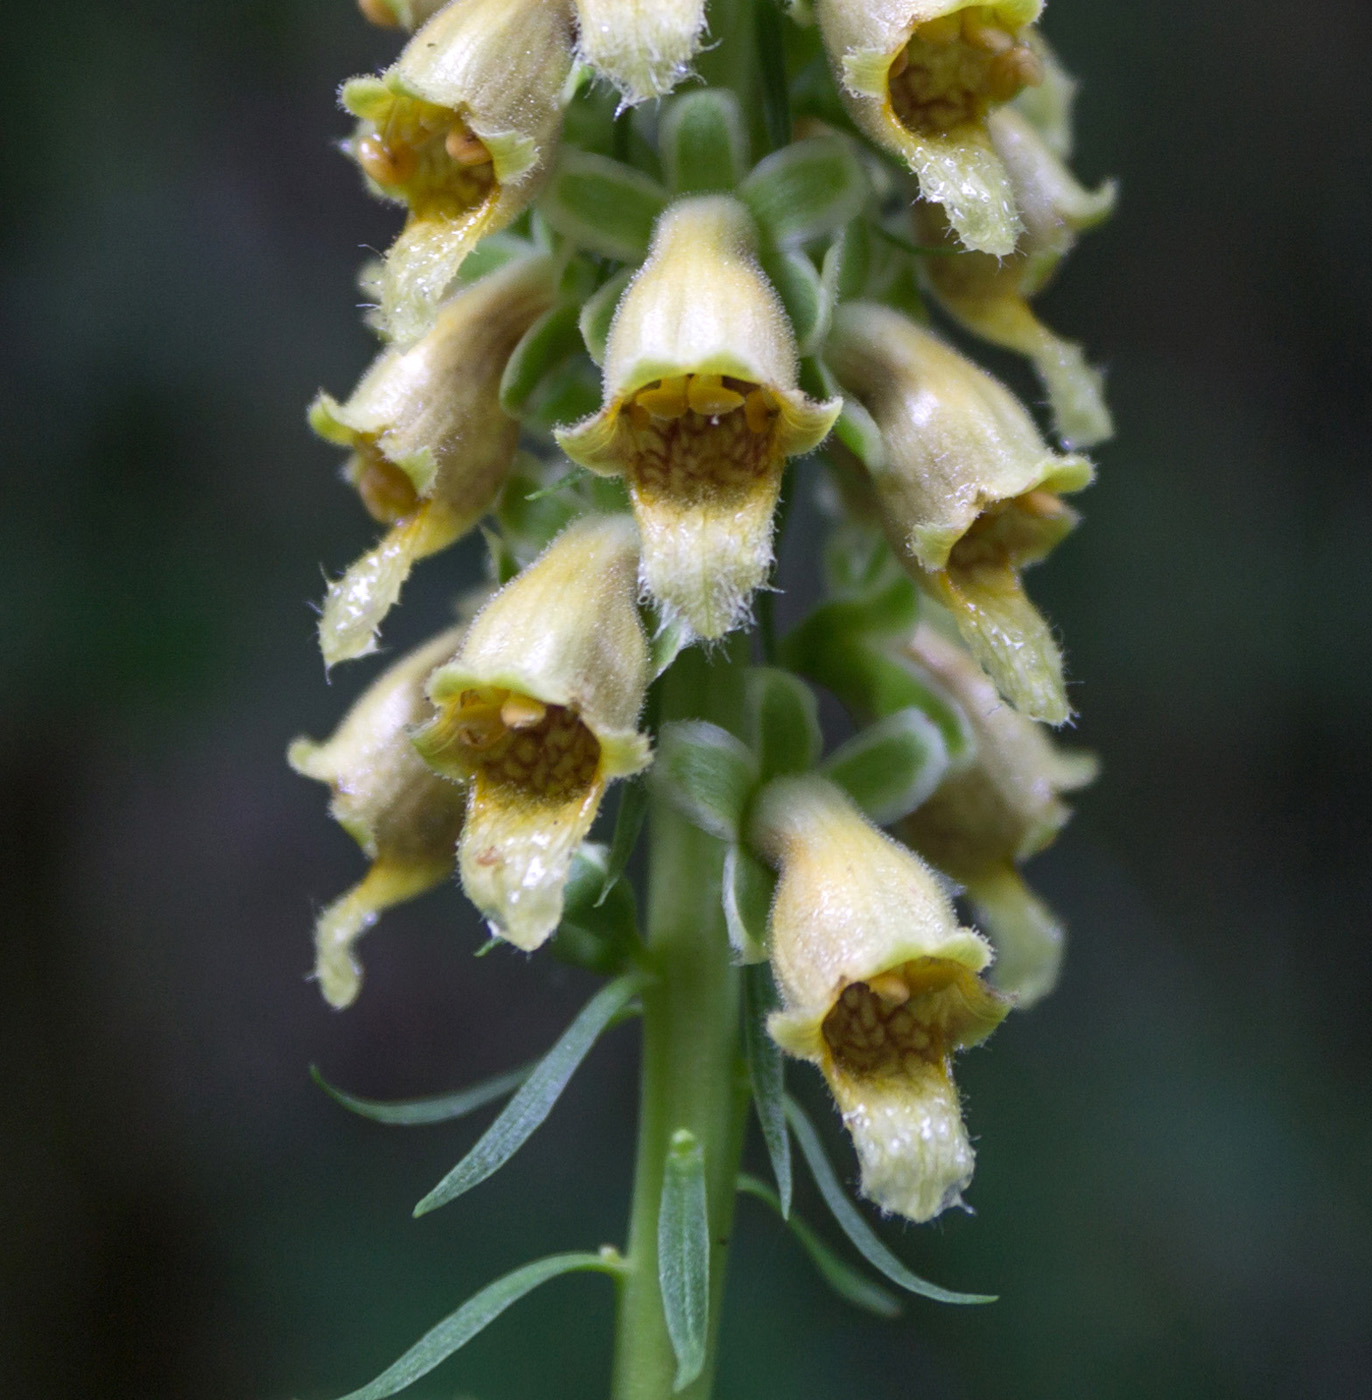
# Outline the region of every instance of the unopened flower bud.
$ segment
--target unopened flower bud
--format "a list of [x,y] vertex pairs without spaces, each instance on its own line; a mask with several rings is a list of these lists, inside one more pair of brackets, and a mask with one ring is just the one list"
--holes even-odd
[[581,57],[619,90],[626,104],[633,105],[669,94],[690,72],[690,63],[701,46],[705,25],[705,0],[655,0],[646,4],[641,0],[575,0],[578,24],[578,51]]
[[[1107,218],[1115,203],[1116,186],[1109,181],[1093,192],[1082,188],[1029,121],[1012,108],[1004,108],[987,119],[992,140],[1009,173],[1025,227],[1014,253],[1004,260],[976,252],[921,260],[926,281],[940,303],[966,328],[990,342],[1029,356],[1047,389],[1059,438],[1068,446],[1090,446],[1111,437],[1113,428],[1103,393],[1102,375],[1087,363],[1081,347],[1058,336],[1035,317],[1027,302],[1046,284],[1081,232]],[[953,245],[957,242],[941,207],[921,203],[915,207],[916,230],[922,243]]]
[[919,180],[922,198],[942,205],[965,246],[999,256],[1012,252],[1020,225],[1010,181],[986,130],[987,114],[1042,78],[1042,66],[1027,28],[1042,11],[1042,0],[1005,0],[991,5],[965,0],[818,0],[815,12],[845,100],[853,119],[876,143],[902,157]]
[[935,876],[917,857],[869,824],[837,788],[816,776],[781,778],[765,787],[754,810],[752,838],[780,873],[769,921],[772,968],[784,1004],[769,1020],[770,1034],[787,1052],[813,1062],[822,1070],[853,1138],[861,1166],[863,1192],[884,1209],[921,1222],[958,1203],[973,1174],[974,1157],[951,1072],[952,1052],[985,1039],[1009,1008],[978,976],[991,963],[991,949],[976,932],[959,926],[952,905]]
[[407,224],[387,254],[379,279],[381,329],[397,341],[410,342],[426,330],[467,253],[482,237],[510,223],[533,199],[559,139],[563,113],[563,88],[573,58],[569,0],[452,0],[413,37],[394,66],[379,78],[356,78],[343,87],[343,103],[361,121],[349,149],[376,190],[408,207]]
[[386,908],[414,897],[439,884],[453,872],[466,799],[463,788],[433,772],[414,751],[407,730],[434,715],[424,689],[429,674],[459,644],[461,629],[452,629],[400,659],[363,693],[330,739],[320,745],[302,737],[291,745],[287,759],[298,773],[328,783],[333,793],[331,814],[359,844],[372,863],[365,879],[321,912],[315,928],[316,972],[325,999],[336,1008],[347,1007],[358,995],[362,974],[353,947]]
[[992,982],[1027,1008],[1054,988],[1062,956],[1064,933],[1061,923],[1024,883],[1016,867],[1051,843],[1072,814],[1061,796],[1092,781],[1098,768],[1094,755],[1061,749],[1044,728],[1008,707],[972,657],[927,623],[921,625],[908,645],[907,655],[955,698],[969,721],[975,745],[973,761],[949,772],[935,792],[899,824],[898,834],[935,866],[966,887],[967,893],[998,954]]
[[344,405],[322,393],[311,407],[310,421],[318,434],[353,450],[345,471],[372,516],[392,527],[378,546],[361,557],[328,590],[318,631],[326,665],[375,651],[377,629],[400,592],[414,562],[447,547],[473,527],[497,497],[517,448],[519,424],[499,407],[499,389],[504,366],[520,337],[555,300],[556,272],[551,258],[533,257],[514,262],[461,290],[442,307],[430,331],[413,346],[383,351]]
[[1045,445],[1030,415],[1003,385],[926,330],[896,312],[874,304],[853,302],[839,308],[825,354],[838,379],[857,396],[880,428],[885,451],[872,473],[891,544],[912,576],[951,610],[961,633],[1002,694],[1025,715],[1057,724],[1070,718],[1059,650],[1048,626],[1022,590],[1020,569],[1044,558],[1074,525],[1078,516],[1059,498],[1090,483],[1094,468],[1084,456],[1055,454]]
[[704,639],[719,638],[745,620],[752,593],[765,579],[772,560],[773,518],[786,458],[818,446],[839,413],[841,402],[814,403],[798,390],[796,340],[779,299],[755,260],[751,217],[739,203],[727,197],[707,196],[679,201],[658,220],[648,259],[623,296],[609,332],[604,373],[604,403],[600,412],[557,436],[569,456],[597,473],[625,476],[642,537],[642,579],[665,613]]
[[573,856],[592,825],[608,782],[642,769],[650,759],[648,739],[635,728],[649,678],[649,653],[636,608],[638,539],[630,516],[586,517],[568,526],[538,559],[501,590],[474,619],[457,654],[433,674],[428,691],[440,713],[414,739],[421,754],[438,771],[469,782],[467,814],[459,851],[462,886],[498,935],[529,951],[553,934],[561,918],[565,885]]

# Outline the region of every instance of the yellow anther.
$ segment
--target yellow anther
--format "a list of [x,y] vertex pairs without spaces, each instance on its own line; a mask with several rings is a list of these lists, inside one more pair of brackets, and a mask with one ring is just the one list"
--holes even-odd
[[1046,490],[1034,490],[1014,499],[1015,503],[1028,514],[1041,519],[1048,519],[1061,515],[1066,508],[1060,497]]
[[688,404],[688,375],[660,380],[657,385],[641,390],[634,401],[653,416],[662,419],[678,419],[686,413]]
[[362,138],[355,146],[355,158],[365,173],[379,185],[392,186],[402,184],[415,172],[416,159],[413,150],[407,145],[390,145],[378,135],[374,134]]
[[695,375],[690,378],[687,396],[690,408],[703,416],[710,417],[719,416],[744,406],[744,396],[724,386],[720,375]]
[[910,994],[909,986],[898,972],[884,972],[868,979],[868,985],[884,1003],[890,1006],[898,1006],[909,1000]]
[[749,430],[755,434],[760,434],[766,431],[771,422],[771,416],[774,409],[774,402],[770,394],[761,387],[749,393],[744,400],[745,419]]
[[1015,40],[1012,34],[996,24],[987,22],[969,13],[963,25],[963,37],[968,44],[998,54],[1008,51],[1015,46]]
[[458,122],[449,129],[444,140],[444,147],[450,157],[457,163],[465,167],[477,167],[491,162],[492,156],[481,140],[462,123]]
[[500,708],[500,718],[504,725],[513,730],[527,729],[541,724],[547,714],[547,706],[535,699],[512,692]]

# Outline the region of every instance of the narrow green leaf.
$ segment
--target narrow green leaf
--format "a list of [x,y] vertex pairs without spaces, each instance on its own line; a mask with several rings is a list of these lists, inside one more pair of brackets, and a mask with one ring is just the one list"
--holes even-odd
[[507,362],[501,378],[499,397],[501,408],[511,416],[518,417],[542,379],[582,347],[578,324],[581,307],[573,302],[568,302],[553,308],[538,319],[519,341]]
[[667,193],[655,180],[630,166],[601,155],[564,147],[538,207],[550,226],[581,247],[620,261],[640,261],[647,252],[654,222],[667,204]]
[[825,253],[822,272],[826,281],[832,285],[836,300],[860,298],[866,292],[871,266],[871,246],[868,221],[856,218],[846,226]]
[[603,904],[615,883],[623,875],[637,843],[648,810],[649,796],[646,782],[640,777],[621,784],[616,821],[600,892],[596,900],[597,906]]
[[650,646],[650,657],[653,680],[659,678],[671,665],[689,642],[690,634],[686,624],[679,618],[661,625],[653,634]]
[[610,278],[587,299],[582,308],[579,319],[579,328],[587,350],[596,365],[603,366],[610,327],[619,302],[636,269],[625,268]]
[[566,1253],[547,1257],[515,1270],[481,1290],[419,1340],[391,1366],[369,1384],[346,1395],[340,1400],[386,1400],[423,1377],[472,1339],[504,1311],[540,1285],[556,1277],[573,1272],[623,1273],[623,1264],[616,1257],[587,1253]]
[[779,244],[800,244],[837,230],[861,213],[871,191],[868,178],[851,140],[835,133],[791,143],[758,163],[739,187],[738,194],[770,237]]
[[352,1112],[377,1123],[399,1126],[423,1126],[457,1119],[512,1093],[526,1080],[534,1067],[532,1063],[494,1076],[469,1087],[442,1095],[411,1100],[376,1101],[351,1094],[329,1083],[316,1066],[310,1065],[310,1074],[315,1083],[336,1102]]
[[663,726],[651,777],[673,804],[692,824],[724,841],[737,841],[743,812],[757,779],[757,760],[742,742],[723,728],[703,721],[679,721]]
[[732,190],[745,174],[748,161],[747,136],[737,96],[726,89],[710,88],[675,98],[667,106],[659,128],[659,146],[667,182],[675,194],[683,195]]
[[839,1258],[802,1219],[796,1216],[788,1216],[776,1194],[763,1181],[746,1174],[740,1174],[736,1183],[738,1191],[764,1201],[782,1216],[824,1280],[845,1301],[888,1320],[899,1315],[900,1305],[896,1297]]
[[755,6],[757,57],[761,79],[760,90],[763,124],[771,151],[784,148],[792,139],[792,121],[790,109],[784,38],[780,9],[772,0],[761,0]]
[[876,720],[834,751],[820,768],[824,775],[845,791],[876,825],[889,825],[917,808],[932,794],[949,770],[949,758],[943,736],[935,722],[919,708],[909,707]]
[[668,1333],[678,1361],[673,1390],[679,1392],[699,1376],[705,1363],[708,1325],[710,1246],[704,1150],[693,1134],[680,1128],[673,1135],[665,1166],[658,1221],[658,1252],[659,1280]]
[[797,1102],[787,1095],[785,1106],[787,1120],[823,1197],[838,1224],[856,1248],[871,1265],[893,1282],[911,1292],[941,1302],[953,1304],[981,1304],[997,1301],[994,1295],[965,1294],[944,1289],[917,1276],[898,1260],[877,1237],[843,1189],[828,1159],[815,1129]]
[[444,1205],[486,1179],[507,1162],[541,1124],[601,1032],[640,990],[644,980],[638,973],[621,977],[600,989],[544,1058],[540,1060],[516,1095],[470,1151],[414,1209],[417,1217]]
[[814,765],[823,747],[816,698],[810,687],[794,674],[776,667],[750,667],[745,676],[745,730],[749,743],[759,760],[759,779],[764,782],[780,774],[805,771]]
[[766,930],[769,911],[775,887],[775,878],[771,870],[740,842],[733,842],[726,851],[722,880],[722,901],[730,943],[738,962],[747,965],[765,962],[767,958]]
[[780,1049],[767,1031],[766,1020],[775,1003],[775,992],[768,966],[763,964],[748,968],[744,978],[745,1012],[745,1048],[754,1103],[777,1185],[777,1207],[784,1220],[790,1217],[793,1183],[790,1141],[785,1118],[784,1063]]
[[779,295],[794,330],[799,351],[803,355],[811,355],[827,337],[832,317],[833,305],[828,289],[808,256],[799,250],[781,248],[771,243],[764,243],[759,256],[760,264]]

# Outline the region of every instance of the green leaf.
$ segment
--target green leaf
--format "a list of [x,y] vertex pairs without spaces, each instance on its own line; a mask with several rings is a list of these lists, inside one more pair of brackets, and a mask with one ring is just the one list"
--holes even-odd
[[861,213],[871,191],[867,175],[851,141],[836,133],[791,143],[758,163],[737,190],[761,227],[779,244],[801,244],[837,230]]
[[566,1253],[547,1257],[515,1270],[481,1290],[431,1330],[371,1383],[344,1396],[340,1400],[385,1400],[422,1378],[473,1338],[505,1310],[540,1285],[556,1277],[573,1272],[597,1272],[618,1275],[624,1273],[624,1265],[617,1257],[588,1253]]
[[871,245],[868,224],[865,219],[855,219],[846,226],[825,253],[822,272],[826,281],[832,285],[836,301],[861,297],[866,289],[871,267]]
[[418,1217],[446,1204],[489,1177],[509,1160],[546,1118],[571,1077],[600,1034],[639,991],[645,980],[640,974],[628,974],[602,987],[533,1070],[518,1092],[466,1156],[415,1207],[414,1214]]
[[862,404],[854,397],[844,392],[827,366],[818,361],[821,379],[827,397],[843,396],[843,408],[834,427],[835,436],[872,472],[879,471],[885,463],[885,445],[878,425]]
[[812,354],[823,342],[829,331],[833,308],[828,289],[808,256],[799,250],[781,248],[765,242],[759,256],[760,264],[780,297],[794,331],[799,351],[802,355]]
[[747,136],[737,96],[726,89],[710,88],[675,98],[667,106],[659,128],[659,146],[667,182],[676,195],[685,195],[731,190],[744,177],[748,162]]
[[743,844],[734,841],[726,852],[722,877],[722,900],[730,943],[738,962],[746,965],[764,962],[767,958],[766,931],[768,916],[775,887],[775,878],[771,870]]
[[699,1376],[705,1363],[708,1325],[710,1245],[704,1151],[694,1134],[679,1128],[673,1135],[665,1165],[658,1220],[658,1258],[659,1280],[667,1328],[677,1361],[673,1392],[679,1392]]
[[754,6],[757,53],[763,125],[771,150],[783,149],[792,139],[793,129],[790,108],[784,32],[778,5],[762,0]]
[[636,262],[644,258],[650,242],[653,225],[669,200],[665,188],[640,171],[608,157],[564,147],[537,208],[555,230],[582,248],[619,261]]
[[910,707],[885,716],[868,726],[828,756],[820,771],[848,794],[874,824],[887,826],[917,808],[933,793],[949,769],[949,758],[941,730],[920,708]]
[[651,777],[681,814],[702,830],[725,841],[738,840],[744,809],[757,781],[757,762],[748,748],[728,731],[704,721],[678,721],[663,726]]
[[788,1095],[784,1104],[787,1119],[822,1195],[835,1219],[850,1241],[871,1265],[893,1282],[910,1292],[941,1302],[953,1304],[982,1304],[996,1301],[996,1296],[960,1293],[944,1289],[917,1276],[898,1260],[877,1237],[843,1189],[828,1159],[815,1129],[797,1102]]
[[570,521],[576,513],[569,498],[560,494],[568,483],[564,477],[554,482],[547,482],[547,468],[528,454],[521,453],[504,485],[495,512],[495,517],[507,545],[521,566],[530,563]]
[[517,344],[505,366],[499,389],[501,409],[517,418],[543,378],[582,348],[578,325],[580,306],[569,302],[553,308],[537,319]]
[[636,269],[626,267],[609,279],[586,300],[580,313],[579,326],[584,344],[596,365],[603,366],[610,327],[619,302]]
[[621,879],[609,879],[610,854],[602,844],[585,842],[576,853],[565,891],[563,916],[551,949],[557,957],[603,975],[613,975],[633,963],[641,949],[635,896],[631,886]]
[[780,774],[806,771],[814,765],[823,749],[816,698],[810,687],[792,673],[773,667],[750,667],[745,675],[745,734],[759,762],[759,780],[765,782]]
[[315,1083],[340,1105],[362,1117],[382,1124],[400,1126],[424,1126],[460,1118],[512,1093],[527,1079],[535,1065],[530,1064],[494,1076],[469,1087],[443,1095],[419,1099],[395,1101],[378,1101],[355,1096],[330,1084],[315,1065],[310,1066],[310,1074]]
[[649,804],[647,784],[641,776],[621,784],[616,821],[601,889],[596,901],[598,906],[604,902],[614,884],[623,874],[635,848],[646,817]]
[[853,1268],[837,1256],[802,1219],[795,1216],[787,1216],[777,1195],[759,1179],[746,1174],[739,1174],[736,1184],[739,1193],[753,1196],[769,1205],[782,1216],[824,1280],[845,1301],[888,1320],[899,1315],[901,1306],[895,1296]]
[[785,1117],[784,1061],[780,1050],[767,1031],[766,1020],[776,1001],[770,970],[765,964],[747,968],[744,978],[745,1048],[754,1103],[777,1185],[777,1208],[784,1220],[790,1217],[793,1183],[790,1143]]

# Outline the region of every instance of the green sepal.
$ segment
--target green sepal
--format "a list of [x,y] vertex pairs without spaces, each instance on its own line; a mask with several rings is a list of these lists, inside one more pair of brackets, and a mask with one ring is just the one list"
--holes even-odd
[[646,255],[654,223],[668,203],[667,190],[647,175],[607,156],[564,148],[537,207],[552,227],[579,247],[622,262],[638,262]]
[[482,524],[479,528],[488,552],[488,570],[491,578],[497,586],[503,586],[519,573],[521,566],[510,544],[498,530]]
[[500,382],[499,399],[501,408],[513,417],[519,417],[541,381],[583,347],[578,326],[580,307],[574,302],[564,302],[538,318],[516,345],[507,362]]
[[680,721],[667,724],[660,731],[658,750],[650,779],[683,816],[698,828],[724,841],[738,841],[747,803],[758,781],[757,760],[743,742],[721,727],[704,721]]
[[531,1063],[515,1069],[498,1074],[469,1087],[442,1095],[410,1100],[380,1101],[353,1095],[329,1083],[315,1065],[310,1065],[310,1074],[314,1082],[335,1101],[348,1110],[371,1121],[390,1126],[425,1126],[460,1118],[513,1093],[528,1077],[535,1065]]
[[623,876],[638,840],[649,808],[649,795],[645,779],[640,775],[618,785],[619,797],[616,819],[601,889],[596,901],[597,905],[604,902],[615,884]]
[[889,1251],[876,1235],[845,1192],[825,1153],[815,1128],[797,1102],[787,1095],[785,1106],[787,1120],[823,1198],[840,1227],[857,1250],[870,1264],[890,1280],[906,1290],[939,1302],[968,1305],[997,1302],[995,1295],[968,1294],[947,1290],[917,1276]]
[[599,844],[587,842],[579,849],[573,861],[565,890],[563,916],[550,947],[556,957],[605,976],[620,972],[632,965],[641,952],[636,896],[630,884],[611,871],[611,852]]
[[710,1237],[703,1147],[692,1132],[679,1128],[673,1134],[665,1163],[658,1219],[658,1274],[666,1324],[677,1363],[672,1392],[679,1392],[699,1376],[705,1364],[708,1330]]
[[571,1272],[599,1272],[621,1277],[626,1265],[615,1253],[566,1253],[547,1257],[516,1269],[478,1292],[446,1319],[438,1324],[371,1383],[340,1398],[344,1400],[385,1400],[422,1378],[468,1342],[509,1307],[544,1282]]
[[795,334],[798,349],[802,355],[812,354],[827,337],[833,314],[832,297],[821,276],[808,256],[802,251],[764,243],[758,258],[763,270],[780,297]]
[[814,766],[823,748],[816,696],[807,684],[791,672],[773,667],[750,667],[745,674],[745,701],[744,734],[758,761],[760,783],[782,774],[805,771]]
[[587,351],[597,366],[603,366],[610,327],[620,300],[634,274],[635,268],[625,268],[610,278],[587,299],[582,308],[579,319],[579,328]]
[[843,396],[843,408],[834,427],[835,436],[862,462],[869,472],[879,472],[885,463],[886,451],[880,429],[871,415],[855,397],[844,393],[833,374],[822,361],[810,361],[816,365],[825,397]]
[[511,1158],[545,1119],[572,1076],[596,1040],[641,989],[646,978],[636,973],[621,977],[601,988],[530,1074],[527,1080],[473,1148],[413,1210],[416,1218],[446,1204],[489,1177]]
[[680,96],[668,103],[659,128],[659,147],[667,183],[675,196],[733,190],[748,169],[748,145],[745,125],[737,96],[726,89],[710,88]]
[[784,1060],[780,1049],[766,1029],[767,1016],[775,1008],[777,1000],[770,970],[764,963],[747,968],[743,981],[744,1005],[744,1041],[754,1106],[777,1186],[777,1207],[783,1219],[789,1219],[793,1188],[793,1175],[789,1136],[785,1116]]
[[851,141],[837,134],[810,138],[790,144],[759,162],[738,188],[738,194],[763,230],[778,244],[799,245],[837,230],[861,213],[871,192],[867,175]]
[[740,1174],[736,1181],[736,1191],[763,1201],[781,1215],[822,1278],[839,1297],[851,1304],[885,1319],[895,1318],[900,1312],[900,1305],[896,1297],[839,1258],[800,1217],[788,1215],[776,1193],[760,1180],[747,1174]]
[[723,868],[721,894],[729,940],[737,962],[746,965],[765,962],[768,957],[766,939],[767,920],[775,887],[775,877],[770,867],[739,842],[734,842],[727,850]]
[[866,292],[872,264],[871,236],[867,221],[860,218],[849,222],[832,242],[824,255],[822,273],[824,279],[832,285],[835,300],[858,299]]
[[909,707],[880,718],[835,750],[825,761],[819,770],[846,793],[875,825],[887,826],[916,809],[932,794],[949,770],[949,757],[941,729],[921,708]]

